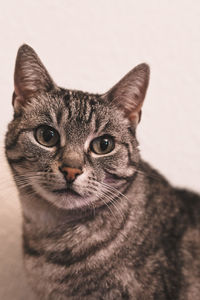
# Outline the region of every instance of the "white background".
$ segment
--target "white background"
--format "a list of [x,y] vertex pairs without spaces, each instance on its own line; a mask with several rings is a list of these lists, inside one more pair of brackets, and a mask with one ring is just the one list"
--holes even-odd
[[[35,49],[58,85],[69,88],[79,89],[91,92],[105,92],[138,63],[145,62],[149,63],[151,68],[151,80],[143,110],[142,120],[138,129],[138,136],[141,146],[141,152],[143,157],[166,176],[173,184],[186,187],[200,191],[199,181],[200,177],[200,74],[200,2],[196,0],[189,1],[183,0],[166,1],[154,0],[149,1],[119,0],[88,0],[80,1],[65,0],[11,1],[7,0],[0,3],[0,94],[1,107],[0,112],[0,141],[3,142],[5,130],[8,122],[12,117],[11,97],[13,89],[13,73],[16,54],[18,48],[22,43],[27,43]],[[0,299],[5,300],[18,299],[22,300],[27,298],[22,276],[20,254],[20,211],[15,189],[2,154],[0,179],[1,191],[0,226],[0,259],[2,259],[0,271]]]

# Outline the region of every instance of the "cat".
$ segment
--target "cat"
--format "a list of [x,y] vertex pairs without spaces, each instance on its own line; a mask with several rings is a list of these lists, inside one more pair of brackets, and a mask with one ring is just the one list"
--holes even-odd
[[19,192],[23,218],[23,245],[25,268],[31,285],[37,299],[65,299],[78,300],[163,299],[200,300],[200,197],[193,192],[172,187],[162,175],[141,159],[136,138],[136,129],[141,117],[141,111],[149,81],[150,68],[145,62],[135,67],[107,92],[101,95],[66,89],[58,87],[49,74],[34,50],[29,45],[23,45],[18,49],[14,77],[15,87],[13,97],[14,117],[8,127],[5,144],[6,156]]

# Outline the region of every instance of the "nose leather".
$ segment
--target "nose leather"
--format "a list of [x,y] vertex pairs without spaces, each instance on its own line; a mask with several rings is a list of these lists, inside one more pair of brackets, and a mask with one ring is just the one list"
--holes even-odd
[[61,170],[64,174],[66,179],[71,182],[75,180],[75,179],[78,175],[82,174],[82,170],[81,170],[77,168],[66,167],[62,167]]

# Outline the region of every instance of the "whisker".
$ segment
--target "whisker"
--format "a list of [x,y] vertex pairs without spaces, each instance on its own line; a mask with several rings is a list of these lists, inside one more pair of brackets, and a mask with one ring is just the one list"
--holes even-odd
[[[109,210],[110,212],[113,216],[119,225],[119,221],[114,213],[111,208],[106,201],[102,198],[101,199],[106,206]],[[102,194],[101,192],[100,194]],[[104,194],[104,196],[105,196],[105,195]]]
[[118,203],[118,205],[122,205],[120,201],[121,199],[121,195],[117,194],[119,195],[116,194],[116,190],[114,195],[113,191],[107,189],[106,187],[106,190],[104,186],[103,189],[104,187],[103,192],[105,193],[109,193],[112,195],[108,198],[110,199],[112,204],[120,214],[122,218],[124,218],[124,214],[120,206],[119,207],[115,204]]
[[109,189],[110,189],[118,193],[123,197],[127,199],[129,201],[131,200],[125,195],[114,187],[107,184],[103,182],[101,184]]
[[[125,196],[116,189],[110,189],[109,190],[110,186],[106,185],[104,187],[102,183],[97,181],[98,180],[93,179],[102,189],[99,191],[98,189],[98,193],[100,193],[104,197],[109,200],[109,201],[118,212],[121,216],[123,220],[124,218],[124,214],[120,206],[119,205],[121,205],[121,202],[118,201],[122,200],[120,198]],[[118,205],[118,207],[116,204],[117,201]]]
[[95,177],[89,177],[92,179],[97,183],[102,185],[103,186],[104,186],[109,189],[113,191],[114,193],[114,191],[118,193],[123,197],[127,199],[129,201],[131,200],[125,195],[114,187],[107,184],[103,182],[100,182],[95,179]]
[[[109,210],[112,215],[118,224],[118,225],[122,225],[121,224],[119,220],[111,208],[105,200],[101,198],[101,199],[106,206]],[[118,232],[125,238],[127,238],[127,236],[123,233],[120,231]],[[122,215],[123,221],[124,223],[124,219]],[[104,196],[106,196],[105,194]]]

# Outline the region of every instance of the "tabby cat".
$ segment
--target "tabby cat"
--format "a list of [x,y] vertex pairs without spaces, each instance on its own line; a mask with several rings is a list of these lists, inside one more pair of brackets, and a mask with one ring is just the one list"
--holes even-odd
[[23,245],[25,266],[29,280],[37,299],[59,300],[64,299],[78,300],[163,299],[200,300],[200,197],[192,192],[172,187],[165,178],[141,159],[136,138],[136,128],[141,116],[141,110],[149,80],[149,67],[145,64],[140,64],[132,70],[104,95],[94,94],[61,88],[56,85],[32,48],[24,44],[18,51],[14,77],[15,88],[13,96],[14,117],[8,128],[6,139],[6,153],[19,193],[23,215]]

